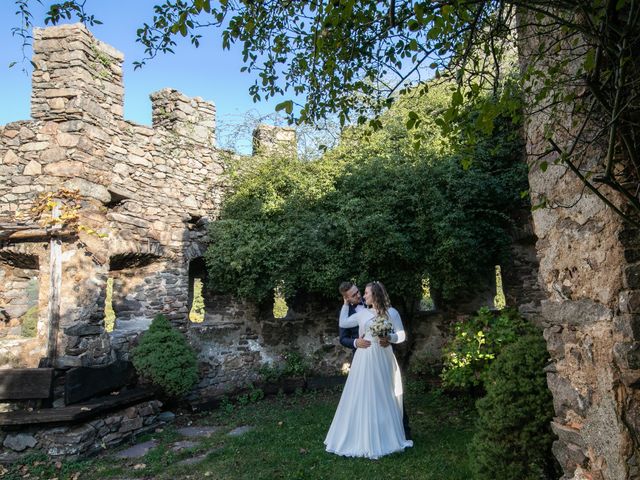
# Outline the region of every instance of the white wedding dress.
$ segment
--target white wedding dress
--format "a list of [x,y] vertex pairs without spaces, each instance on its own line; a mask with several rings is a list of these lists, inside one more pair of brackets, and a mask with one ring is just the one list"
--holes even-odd
[[[403,416],[402,387],[401,376],[396,359],[390,346],[385,348],[380,346],[377,338],[372,337],[369,327],[375,315],[371,310],[362,310],[348,318],[341,312],[340,327],[345,328],[359,326],[360,336],[364,333],[366,338],[372,342],[370,348],[358,348],[355,353],[347,380],[333,420],[324,442],[328,452],[351,457],[363,457],[374,459],[413,446],[413,441],[406,440],[402,420]],[[393,344],[404,340],[404,332],[399,314],[393,309],[389,313],[395,332],[391,337]]]

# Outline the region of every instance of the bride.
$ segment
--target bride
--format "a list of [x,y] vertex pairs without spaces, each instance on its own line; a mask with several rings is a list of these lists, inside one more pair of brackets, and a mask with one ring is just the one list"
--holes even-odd
[[324,442],[328,452],[351,457],[363,457],[374,459],[413,446],[413,442],[406,439],[402,421],[403,416],[402,385],[400,373],[397,362],[389,343],[402,343],[406,337],[399,314],[391,305],[386,291],[381,282],[372,282],[366,286],[364,295],[365,303],[372,306],[348,317],[348,304],[342,307],[339,324],[341,328],[359,327],[359,336],[371,341],[370,348],[360,348],[356,350],[348,377],[339,403],[331,425]]

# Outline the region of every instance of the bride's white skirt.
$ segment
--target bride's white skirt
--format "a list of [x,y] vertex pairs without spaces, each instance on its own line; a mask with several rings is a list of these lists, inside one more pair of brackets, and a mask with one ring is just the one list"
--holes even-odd
[[399,368],[391,347],[381,348],[374,338],[369,348],[356,350],[348,377],[338,406],[324,443],[328,452],[344,456],[369,458],[374,459],[413,446],[413,441],[406,440],[402,420],[402,384]]

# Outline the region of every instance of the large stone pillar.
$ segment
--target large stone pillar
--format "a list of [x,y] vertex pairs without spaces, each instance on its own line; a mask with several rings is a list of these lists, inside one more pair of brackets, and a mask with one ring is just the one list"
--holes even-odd
[[115,121],[123,119],[124,91],[121,66],[124,55],[112,47],[94,38],[83,24],[72,24],[34,30],[33,81],[31,109],[33,118],[37,120],[84,120],[96,125],[110,125]]
[[[545,157],[548,167],[545,172],[539,167],[542,155],[550,149],[547,130],[552,125],[554,142],[563,150],[569,149],[581,123],[581,113],[572,105],[562,104],[558,108],[528,112],[525,125],[531,198],[534,205],[546,200],[546,207],[533,211],[537,253],[540,261],[539,280],[547,298],[542,302],[542,322],[552,362],[547,369],[549,386],[553,394],[556,417],[551,425],[558,436],[553,449],[564,470],[563,479],[628,480],[640,478],[640,293],[639,240],[638,231],[629,227],[595,195],[589,192],[575,174],[552,154]],[[525,68],[529,59],[548,39],[529,29],[525,32],[521,31],[520,54]],[[578,160],[582,169],[596,171],[602,168],[605,148],[593,143]],[[532,81],[534,89],[525,103],[532,106],[537,89]],[[550,65],[558,59],[559,54],[544,58]],[[609,191],[608,195],[620,206],[622,201]],[[575,66],[570,63],[563,68],[570,72]],[[594,127],[607,125],[604,121]]]

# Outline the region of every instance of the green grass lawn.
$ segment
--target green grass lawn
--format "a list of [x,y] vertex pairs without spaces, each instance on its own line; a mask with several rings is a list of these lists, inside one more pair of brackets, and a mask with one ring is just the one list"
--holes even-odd
[[[84,462],[66,462],[56,467],[54,463],[40,458],[27,465],[29,478],[88,479],[171,479],[175,478],[264,480],[271,479],[310,479],[353,480],[398,479],[469,480],[472,476],[466,449],[472,434],[473,410],[470,399],[449,397],[437,390],[425,391],[414,383],[406,398],[415,446],[403,452],[375,460],[344,458],[324,452],[323,442],[339,399],[339,392],[319,392],[269,398],[252,404],[227,408],[188,418],[195,425],[214,425],[222,427],[219,432],[206,439],[197,439],[198,446],[175,453],[170,447],[181,438],[173,425],[149,437],[159,441],[159,446],[140,459],[132,460],[115,460],[107,454]],[[252,425],[253,430],[239,437],[230,437],[226,434],[237,426]],[[202,455],[203,460],[195,465],[179,465],[180,460]],[[15,466],[4,478],[25,478]],[[185,417],[180,417],[179,423],[186,421]]]

